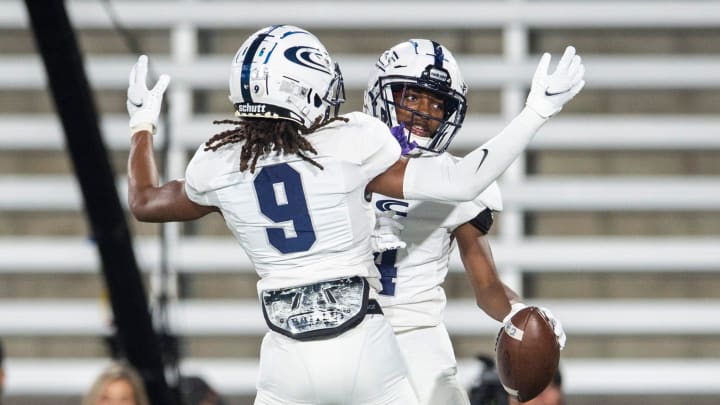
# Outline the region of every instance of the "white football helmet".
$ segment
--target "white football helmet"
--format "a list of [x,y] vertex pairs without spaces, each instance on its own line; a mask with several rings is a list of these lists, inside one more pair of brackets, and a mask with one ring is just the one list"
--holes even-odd
[[338,64],[334,63],[323,44],[312,34],[304,29],[288,25],[276,25],[261,29],[249,37],[236,53],[232,62],[229,84],[229,98],[235,108],[237,117],[269,118],[290,120],[308,128],[321,116],[321,123],[337,115],[340,105],[344,100],[344,89],[342,76]]
[[364,98],[364,111],[382,120],[391,128],[400,124],[397,118],[396,109],[403,109],[429,120],[438,120],[419,111],[407,108],[395,102],[392,93],[411,87],[428,90],[445,101],[445,113],[436,132],[429,138],[423,138],[410,134],[410,139],[418,144],[418,148],[437,153],[441,153],[446,150],[456,133],[461,127],[464,120],[467,108],[466,98],[467,86],[462,78],[457,62],[448,49],[434,41],[423,39],[410,39],[391,48],[383,53],[375,64],[375,68],[370,76]]

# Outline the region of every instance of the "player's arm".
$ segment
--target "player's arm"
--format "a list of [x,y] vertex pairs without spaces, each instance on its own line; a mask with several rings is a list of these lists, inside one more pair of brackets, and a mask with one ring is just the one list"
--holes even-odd
[[548,74],[550,55],[544,53],[535,73],[525,107],[517,117],[496,136],[457,162],[429,158],[401,159],[370,183],[367,190],[398,198],[447,202],[459,202],[472,200],[507,169],[510,165],[525,149],[533,137],[548,118],[555,114],[581,90],[584,85],[584,68],[573,47],[568,47],[553,74]]
[[546,120],[532,110],[526,107],[501,133],[457,162],[445,159],[435,159],[431,157],[401,158],[386,171],[374,179],[368,186],[368,190],[393,197],[416,200],[446,202],[462,202],[472,200],[501,175],[524,149]]
[[[503,323],[508,322],[512,316],[526,306],[521,300],[519,295],[499,279],[490,246],[485,236],[492,225],[492,218],[489,210],[485,210],[472,220],[460,226],[453,231],[466,272],[473,288],[478,306],[491,317]],[[565,346],[566,336],[561,323],[547,308],[539,307],[552,324],[561,349]]]
[[404,190],[403,181],[408,162],[408,158],[401,157],[385,171],[371,180],[366,187],[366,192],[371,193],[375,192],[389,197],[398,198],[404,198]]
[[485,234],[487,230],[483,231],[483,224],[478,222],[483,221],[491,223],[492,219],[483,217],[492,215],[489,210],[485,210],[475,219],[456,228],[453,233],[458,245],[459,251],[466,273],[474,292],[478,306],[491,317],[501,322],[511,309],[511,304],[519,300],[518,294],[504,284],[498,276],[491,249]]
[[127,97],[127,106],[130,117],[131,144],[128,162],[128,204],[131,212],[138,220],[148,222],[164,222],[196,219],[216,210],[216,207],[202,206],[193,202],[186,196],[183,181],[172,181],[159,186],[159,177],[153,153],[153,135],[156,129],[162,102],[163,94],[170,80],[169,76],[163,74],[151,91],[146,88],[147,58],[144,54],[133,67],[130,73]]
[[159,186],[159,177],[154,158],[153,147],[153,137],[149,131],[142,130],[133,134],[128,162],[128,204],[131,212],[138,220],[146,222],[161,222],[190,220],[199,218],[217,210],[215,207],[199,205],[189,199],[185,192],[184,182],[178,179]]

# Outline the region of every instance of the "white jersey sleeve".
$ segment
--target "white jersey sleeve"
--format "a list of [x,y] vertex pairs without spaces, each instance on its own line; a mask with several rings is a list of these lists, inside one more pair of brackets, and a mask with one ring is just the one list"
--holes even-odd
[[[189,199],[194,202],[200,205],[209,206],[215,205],[211,200],[211,196],[208,192],[207,194],[208,188],[199,183],[197,176],[191,170],[186,170],[186,177],[184,180],[185,192]],[[189,173],[190,177],[187,177]]]
[[345,149],[346,153],[356,156],[362,156],[361,169],[365,172],[368,179],[372,179],[385,171],[400,158],[401,148],[385,123],[374,117],[361,113],[353,113],[347,115],[349,122],[349,128],[355,128],[362,129],[363,135],[354,138],[354,142],[352,146],[348,145]]
[[184,183],[185,192],[188,198],[192,201],[200,205],[208,206],[212,205],[209,200],[207,193],[202,193],[190,183],[186,179]]
[[487,208],[493,211],[501,211],[503,207],[500,189],[497,182],[493,182],[474,200],[470,202],[466,202],[458,204],[455,210],[453,210],[443,222],[441,227],[445,228],[452,232],[459,226],[464,224],[470,221]]

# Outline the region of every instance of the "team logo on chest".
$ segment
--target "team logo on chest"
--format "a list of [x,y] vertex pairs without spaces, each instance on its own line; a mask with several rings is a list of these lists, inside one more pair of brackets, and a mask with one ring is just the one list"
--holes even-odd
[[409,204],[408,202],[400,200],[385,199],[379,200],[374,204],[378,210],[382,212],[390,211],[394,211],[398,216],[406,217]]

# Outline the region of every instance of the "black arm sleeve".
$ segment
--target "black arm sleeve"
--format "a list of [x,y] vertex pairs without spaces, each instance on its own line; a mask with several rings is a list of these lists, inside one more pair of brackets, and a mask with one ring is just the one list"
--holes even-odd
[[493,224],[493,210],[487,208],[481,212],[474,218],[468,222],[470,224],[477,228],[484,236],[488,233],[491,228]]

